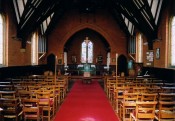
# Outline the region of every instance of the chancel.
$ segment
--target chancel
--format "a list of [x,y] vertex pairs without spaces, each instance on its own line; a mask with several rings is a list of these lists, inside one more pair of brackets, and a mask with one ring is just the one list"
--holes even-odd
[[29,120],[46,121],[130,121],[165,121],[163,120],[175,121],[175,48],[175,0],[0,0],[0,121],[25,121]]

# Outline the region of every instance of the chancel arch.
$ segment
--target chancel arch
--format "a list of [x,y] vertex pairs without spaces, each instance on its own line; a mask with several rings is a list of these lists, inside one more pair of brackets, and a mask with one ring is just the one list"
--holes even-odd
[[[74,34],[73,36],[69,38],[64,46],[64,50],[66,50],[67,51],[68,63],[72,63],[71,60],[76,57],[76,63],[91,63],[96,64],[97,62],[97,57],[100,55],[102,55],[104,59],[103,62],[106,63],[107,52],[109,47],[109,43],[108,43],[103,36],[96,32],[90,29],[84,29]],[[85,52],[82,52],[83,51]],[[89,61],[86,61],[87,60]]]
[[99,27],[92,24],[86,23],[87,24],[82,24],[79,26],[75,27],[75,28],[70,30],[69,33],[68,32],[62,40],[63,41],[63,45],[65,45],[69,39],[77,33],[79,33],[81,31],[87,30],[91,30],[101,35],[107,42],[110,47],[112,47],[110,46],[115,44],[113,42],[115,41],[113,37],[112,39],[110,36],[106,31]]

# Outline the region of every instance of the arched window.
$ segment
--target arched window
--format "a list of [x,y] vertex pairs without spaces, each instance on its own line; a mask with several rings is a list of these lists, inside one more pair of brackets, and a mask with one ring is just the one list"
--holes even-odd
[[31,43],[32,44],[31,47],[32,47],[31,50],[32,51],[31,54],[32,58],[31,56],[32,61],[31,59],[32,63],[32,65],[37,65],[38,63],[38,37],[36,31],[34,34],[33,32]]
[[5,33],[4,35],[4,22],[2,14],[0,14],[0,64],[1,66],[5,64],[5,53],[4,55],[5,50],[5,46],[4,43],[5,45],[4,39],[5,41],[4,37]]
[[93,61],[93,44],[88,38],[87,36],[86,39],[82,42],[81,49],[81,62],[84,63],[92,63]]
[[175,46],[175,16],[174,16],[171,23],[171,66],[175,66],[175,48],[174,50]]

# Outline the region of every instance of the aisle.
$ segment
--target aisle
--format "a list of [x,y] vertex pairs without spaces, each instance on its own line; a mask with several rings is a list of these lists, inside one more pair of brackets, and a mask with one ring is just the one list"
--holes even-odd
[[117,117],[114,112],[103,90],[100,86],[97,81],[94,81],[90,84],[84,84],[80,81],[76,81],[72,88],[70,92],[61,106],[59,111],[57,113],[54,121],[118,121]]

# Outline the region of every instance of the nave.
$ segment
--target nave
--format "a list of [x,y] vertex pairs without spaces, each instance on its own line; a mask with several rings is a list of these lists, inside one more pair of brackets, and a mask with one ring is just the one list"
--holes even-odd
[[130,121],[135,121],[139,118],[144,119],[145,117],[145,121],[151,120],[152,121],[160,121],[164,120],[173,121],[175,120],[175,83],[168,83],[164,80],[161,80],[153,77],[120,77],[116,78],[112,76],[104,76],[103,79],[94,79],[89,83],[85,83],[81,78],[72,80],[70,76],[58,76],[55,81],[54,76],[35,75],[26,77],[14,78],[4,81],[0,81],[0,121],[6,121],[10,120],[19,121],[27,120],[48,121],[116,121],[128,121],[130,118]]
[[118,119],[107,97],[102,88],[96,80],[93,80],[92,83],[88,84],[86,84],[79,80],[77,80],[73,86],[73,87],[58,111],[54,120],[55,121],[118,121]]

